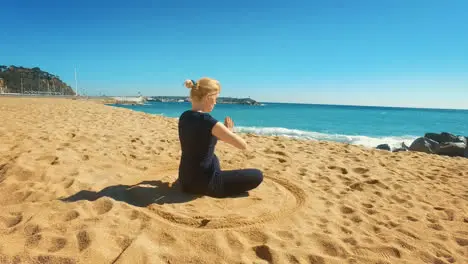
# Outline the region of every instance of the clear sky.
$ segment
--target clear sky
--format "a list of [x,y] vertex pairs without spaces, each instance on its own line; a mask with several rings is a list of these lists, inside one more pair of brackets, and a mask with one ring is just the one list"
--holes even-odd
[[468,1],[401,0],[283,1],[271,0],[203,1],[154,0],[150,1],[90,0],[70,1],[35,0],[23,1],[3,1],[0,5],[0,64],[39,68],[57,75],[74,88],[74,66],[78,71],[78,86],[89,94],[128,95],[141,91],[143,95],[185,95],[189,92],[181,85],[186,78],[195,79],[205,76],[219,79],[223,87],[222,96],[248,97],[265,102],[287,102],[430,107],[468,108]]

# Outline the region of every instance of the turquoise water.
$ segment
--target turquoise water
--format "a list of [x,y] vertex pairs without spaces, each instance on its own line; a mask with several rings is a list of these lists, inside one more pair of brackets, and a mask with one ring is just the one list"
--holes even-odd
[[[261,106],[253,106],[218,104],[211,114],[221,122],[227,114],[234,120],[237,131],[268,135],[276,135],[316,140],[325,140],[343,142],[373,147],[382,143],[387,143],[395,147],[399,146],[403,142],[410,144],[417,137],[422,136],[427,132],[448,132],[468,136],[468,110],[419,109],[411,108],[372,107],[350,106],[321,105],[265,103]],[[137,106],[113,105],[138,111],[178,118],[181,113],[191,107],[190,103],[164,103],[152,102],[145,105]]]

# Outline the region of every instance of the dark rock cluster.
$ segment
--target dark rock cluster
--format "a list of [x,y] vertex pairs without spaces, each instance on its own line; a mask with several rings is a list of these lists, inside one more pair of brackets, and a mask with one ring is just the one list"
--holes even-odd
[[[427,133],[422,137],[415,139],[409,147],[402,143],[402,147],[393,150],[393,152],[402,151],[414,151],[447,156],[458,157],[464,157],[468,158],[468,137],[464,136],[456,135],[446,132],[439,133],[441,134],[433,133]],[[375,147],[378,149],[392,151],[388,144],[382,144]]]

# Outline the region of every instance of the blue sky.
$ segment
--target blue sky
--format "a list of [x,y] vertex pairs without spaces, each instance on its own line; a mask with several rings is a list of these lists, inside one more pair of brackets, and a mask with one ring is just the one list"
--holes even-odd
[[294,1],[168,1],[58,1],[44,0],[40,1],[9,1],[1,4],[0,15],[3,21],[0,31],[0,64],[40,68],[59,76],[74,88],[74,66],[78,68],[78,86],[89,94],[128,95],[140,91],[145,95],[185,95],[189,92],[181,85],[186,78],[196,79],[205,76],[217,78],[223,86],[222,96],[251,97],[260,101],[428,107],[468,108],[468,9],[468,1],[397,0],[391,1]]

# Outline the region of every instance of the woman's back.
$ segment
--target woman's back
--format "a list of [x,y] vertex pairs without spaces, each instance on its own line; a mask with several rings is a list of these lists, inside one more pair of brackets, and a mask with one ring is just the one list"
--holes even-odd
[[211,131],[217,120],[207,113],[188,110],[183,113],[179,119],[179,137],[182,153],[179,169],[179,180],[184,190],[195,192],[205,191],[211,178],[215,172],[220,171],[219,162],[214,154],[215,147],[217,142],[217,137],[213,136]]

